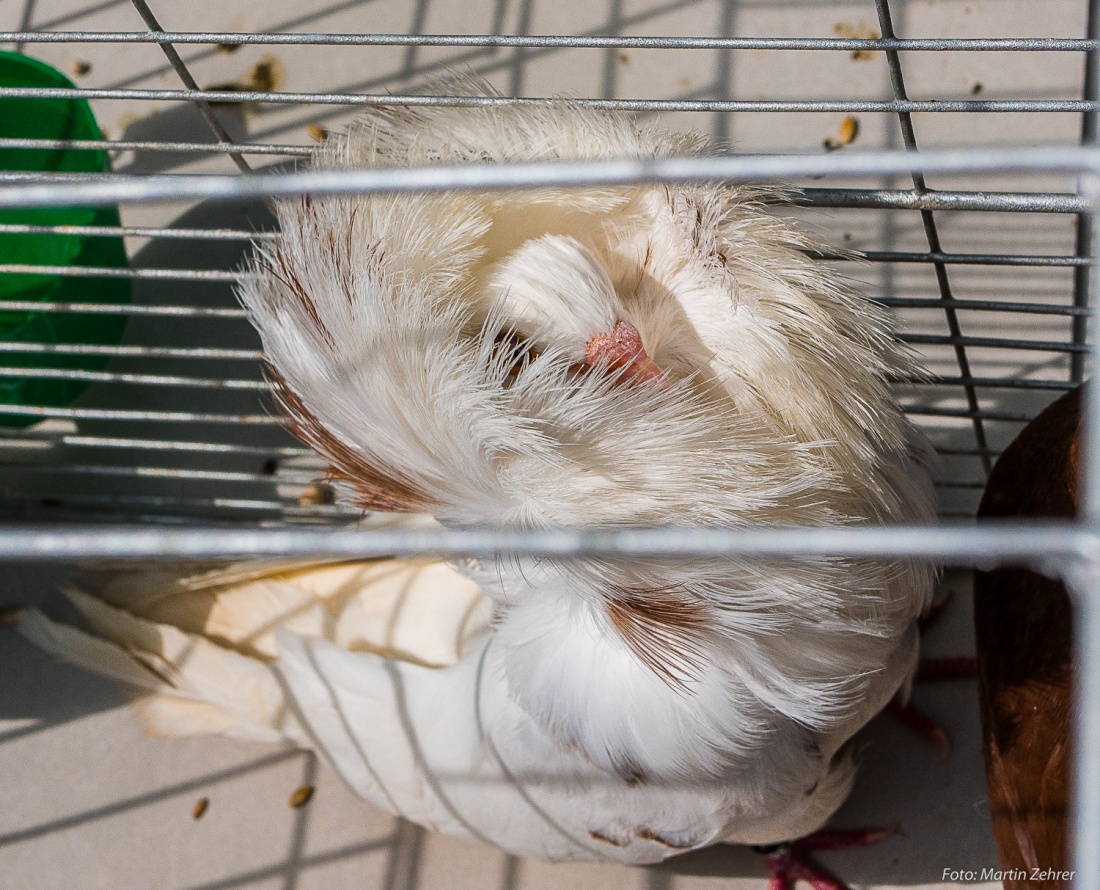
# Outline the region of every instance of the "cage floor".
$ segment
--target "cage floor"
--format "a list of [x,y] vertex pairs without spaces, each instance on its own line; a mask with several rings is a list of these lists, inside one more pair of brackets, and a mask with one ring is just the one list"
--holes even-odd
[[[438,836],[382,814],[353,796],[334,776],[304,753],[214,739],[171,741],[142,737],[113,685],[60,665],[30,647],[10,629],[0,628],[0,770],[6,791],[0,813],[0,887],[225,890],[232,888],[430,890],[453,888],[603,887],[672,890],[766,887],[761,859],[745,848],[718,847],[650,868],[542,864]],[[367,51],[353,48],[188,46],[183,54],[202,87],[247,83],[263,69],[279,89],[400,93],[448,70],[472,68],[507,94],[744,99],[890,97],[888,71],[881,54],[589,50],[391,47]],[[271,0],[265,3],[151,3],[169,30],[463,33],[865,37],[877,34],[874,3],[815,0],[494,0],[460,5],[439,0]],[[864,732],[863,765],[855,791],[834,824],[898,827],[896,835],[874,847],[819,858],[854,887],[1000,886],[958,875],[996,867],[979,746],[976,688],[972,682],[917,688],[914,700],[943,725],[955,747],[949,762],[889,718],[879,718]],[[1080,98],[1081,54],[953,53],[904,54],[910,95],[922,98]],[[1083,0],[892,0],[896,31],[906,37],[1081,37],[1086,30]],[[671,126],[703,130],[746,151],[818,151],[840,132],[845,112],[673,113],[662,117]],[[938,213],[945,250],[1008,254],[1073,253],[1073,215]],[[970,114],[917,114],[915,124],[921,146],[1071,143],[1080,137],[1080,114],[1069,112]],[[959,386],[911,395],[911,403],[945,455],[940,487],[946,515],[972,514],[983,476]],[[73,75],[81,86],[162,89],[180,86],[157,46],[41,43],[23,49]],[[128,0],[12,0],[0,5],[0,30],[139,30],[144,26]],[[857,250],[927,251],[916,211],[815,210],[804,213],[828,244]],[[192,106],[150,99],[93,103],[109,138],[164,141],[210,138]],[[1073,269],[951,267],[957,295],[991,300],[1021,297],[1065,305]],[[355,116],[347,107],[270,104],[227,117],[235,139],[307,146],[313,126],[337,128]],[[133,267],[233,270],[244,248],[137,240],[128,244]],[[992,379],[1065,381],[1068,356],[993,345],[982,353],[973,373]],[[994,453],[1057,390],[992,387],[979,391]],[[939,297],[931,265],[901,263],[848,268],[870,295],[916,300]],[[971,654],[969,577],[950,573],[942,586],[958,595],[924,645],[928,655]],[[968,315],[970,335],[1066,341],[1067,318],[988,312]],[[126,226],[250,226],[256,219],[234,208],[124,207]],[[231,306],[228,283],[137,280],[134,303]],[[0,603],[52,603],[66,567],[3,566]],[[122,152],[114,168],[129,173],[233,171],[228,156]],[[861,114],[856,149],[901,147],[896,113]],[[78,404],[95,408],[163,409],[157,394],[115,396],[92,387]],[[932,329],[927,308],[899,309],[908,330],[943,336],[941,310]],[[923,349],[935,374],[960,374],[943,339]],[[1073,192],[1072,181],[1006,183],[1007,189]],[[297,504],[293,466],[285,479],[262,483]],[[57,486],[98,498],[108,489],[78,486],[52,466]],[[287,801],[302,784],[317,787],[311,801],[296,810]],[[131,343],[155,333],[138,319],[127,332]],[[67,421],[57,420],[42,436],[68,437]],[[994,189],[987,180],[946,186]],[[194,804],[206,798],[206,813],[193,819]],[[49,449],[29,449],[25,464]]]
[[[746,847],[718,846],[652,867],[541,863],[436,834],[384,814],[353,795],[336,776],[304,752],[214,738],[171,740],[148,738],[135,725],[115,684],[52,661],[9,629],[0,629],[0,774],[4,775],[5,805],[0,811],[0,886],[15,888],[103,888],[107,890],[344,890],[533,890],[601,887],[610,890],[765,890],[764,861]],[[945,872],[997,869],[982,767],[975,682],[918,686],[912,700],[943,726],[954,748],[946,763],[932,747],[888,716],[879,716],[860,736],[862,765],[854,793],[831,823],[842,827],[893,826],[898,833],[873,847],[820,855],[818,860],[856,888],[1000,887],[1000,883],[944,878]],[[957,595],[924,642],[925,654],[943,656],[972,653],[969,575],[949,573],[942,587]],[[1,600],[57,601],[52,591],[64,573],[23,567],[8,574]],[[289,807],[290,796],[303,784],[316,787],[311,800],[299,809]],[[207,811],[196,821],[192,809],[205,797]]]

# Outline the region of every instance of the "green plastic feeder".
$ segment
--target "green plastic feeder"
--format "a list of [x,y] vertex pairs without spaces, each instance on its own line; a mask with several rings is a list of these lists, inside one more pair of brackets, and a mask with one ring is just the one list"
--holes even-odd
[[[0,272],[0,340],[10,343],[112,345],[120,340],[127,318],[121,314],[3,311],[4,301],[123,304],[131,300],[131,283],[128,279]],[[106,366],[108,356],[41,352],[5,352],[0,358],[0,366],[29,369],[25,376],[0,375],[0,406],[64,407],[89,385],[87,380],[35,374],[30,369],[97,371]],[[0,264],[127,268],[125,249],[121,238],[70,234],[25,234],[0,231]],[[86,100],[80,99],[4,97],[0,98],[0,137],[60,140],[102,140],[102,134]],[[103,173],[112,169],[106,150],[0,148],[0,171]],[[60,207],[0,209],[0,223],[42,226],[119,226],[118,208]],[[75,88],[71,81],[47,64],[19,54],[0,51],[0,87]],[[0,426],[24,427],[44,419],[43,414],[18,414],[5,407],[0,410]]]

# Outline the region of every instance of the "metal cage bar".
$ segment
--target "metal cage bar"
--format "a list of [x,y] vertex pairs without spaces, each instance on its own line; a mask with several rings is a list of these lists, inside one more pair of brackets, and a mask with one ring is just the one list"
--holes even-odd
[[1085,52],[1098,48],[1096,37],[1080,38],[851,38],[638,36],[616,35],[387,34],[277,33],[163,31],[158,27],[147,31],[0,31],[0,43],[34,44],[41,43],[178,44],[363,46],[538,48],[796,50],[823,50],[844,52],[889,50],[922,52],[967,51],[1004,52]]
[[[0,97],[109,99],[126,101],[155,100],[207,103],[241,103],[246,102],[289,105],[327,105],[367,107],[398,105],[414,107],[495,107],[538,106],[549,101],[549,97],[480,96],[407,94],[353,94],[338,92],[277,92],[252,90],[180,89],[0,87]],[[1077,113],[1097,111],[1100,101],[1083,99],[947,100],[731,100],[578,98],[572,101],[585,107],[636,112],[869,112],[912,113],[992,112],[997,113],[1030,112],[1066,112]]]

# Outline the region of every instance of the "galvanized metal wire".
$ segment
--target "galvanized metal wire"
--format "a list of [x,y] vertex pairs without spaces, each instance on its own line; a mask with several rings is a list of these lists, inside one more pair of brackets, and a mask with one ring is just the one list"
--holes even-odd
[[[1011,100],[849,100],[703,100],[681,99],[603,99],[586,97],[571,100],[582,107],[635,112],[849,112],[853,113],[1050,112],[1086,113],[1100,110],[1100,102],[1093,100],[1029,99]],[[528,97],[398,94],[350,94],[335,92],[274,92],[251,90],[183,89],[143,89],[0,87],[0,97],[105,99],[125,101],[171,101],[232,104],[249,102],[289,105],[325,105],[372,107],[398,105],[414,107],[535,107],[545,104],[551,97]]]
[[0,43],[32,44],[39,43],[175,44],[244,45],[392,46],[427,47],[675,49],[683,49],[876,51],[1084,52],[1098,48],[1096,38],[911,38],[725,37],[590,35],[405,34],[260,33],[167,31],[156,28],[149,31],[0,31]]

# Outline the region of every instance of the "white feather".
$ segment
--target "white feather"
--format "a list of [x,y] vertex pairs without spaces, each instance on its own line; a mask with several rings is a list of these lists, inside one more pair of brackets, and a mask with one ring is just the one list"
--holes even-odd
[[[515,527],[654,525],[734,528],[931,522],[935,512],[925,447],[890,394],[888,378],[916,368],[895,345],[887,318],[803,253],[805,235],[760,207],[757,190],[717,185],[643,186],[616,189],[357,196],[279,201],[280,242],[264,248],[240,295],[261,334],[290,427],[328,460],[346,501],[365,507],[429,513],[446,525],[501,523]],[[845,798],[853,775],[845,744],[911,677],[916,655],[916,619],[929,600],[934,571],[914,562],[819,558],[775,565],[748,559],[640,562],[514,559],[463,568],[469,582],[440,565],[403,637],[399,616],[386,637],[379,618],[400,613],[377,568],[348,566],[255,574],[218,589],[178,590],[147,616],[206,634],[278,670],[303,733],[364,797],[425,824],[543,857],[650,861],[724,838],[761,844],[789,839],[817,828]],[[562,100],[541,106],[377,109],[352,133],[329,140],[314,162],[329,167],[620,157],[648,158],[711,152],[706,143]],[[620,320],[631,322],[668,385],[635,384],[606,367],[578,368],[586,343]],[[446,658],[429,638],[455,639],[455,601],[473,610],[482,593],[494,603],[493,629],[464,635]],[[486,85],[462,80],[447,89],[481,93]],[[201,599],[203,625],[186,614]]]

